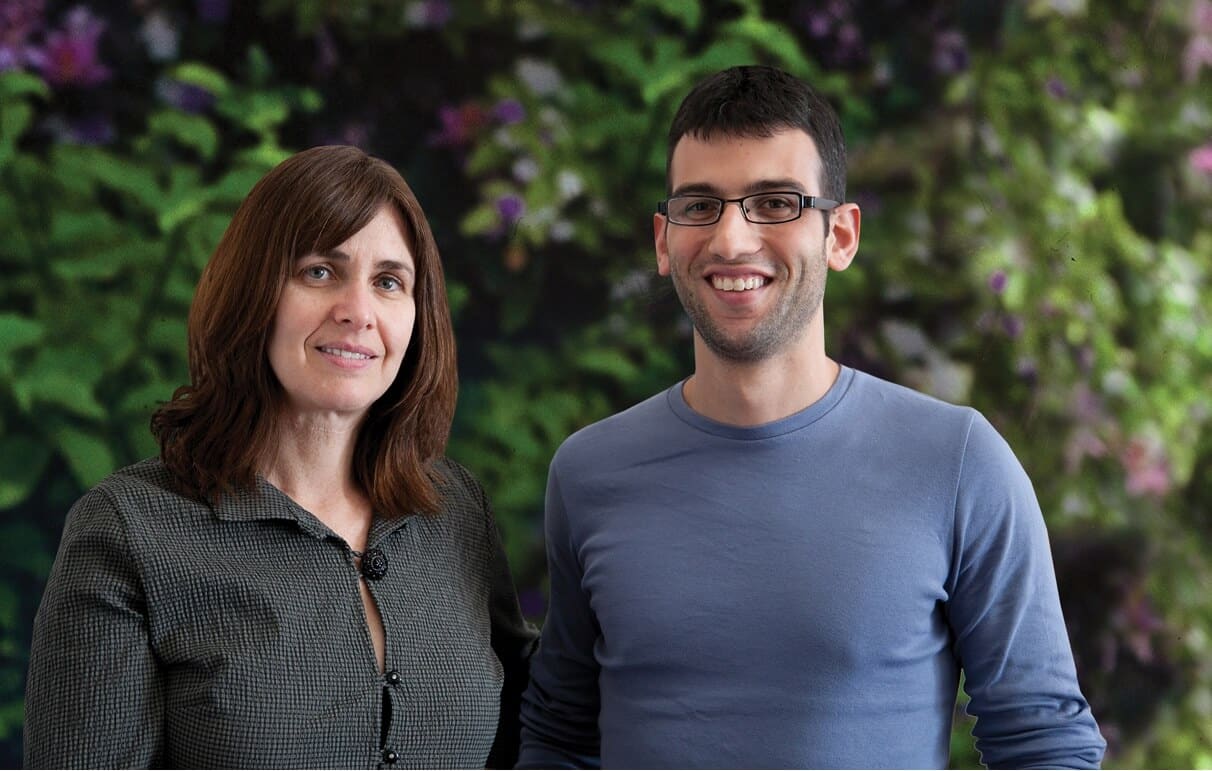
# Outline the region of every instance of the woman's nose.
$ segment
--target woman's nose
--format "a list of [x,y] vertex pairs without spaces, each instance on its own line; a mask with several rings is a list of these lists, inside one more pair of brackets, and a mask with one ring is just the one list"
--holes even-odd
[[342,290],[333,310],[335,320],[342,325],[349,325],[359,329],[368,328],[373,325],[373,313],[371,293],[368,287],[361,286],[359,282],[349,282]]

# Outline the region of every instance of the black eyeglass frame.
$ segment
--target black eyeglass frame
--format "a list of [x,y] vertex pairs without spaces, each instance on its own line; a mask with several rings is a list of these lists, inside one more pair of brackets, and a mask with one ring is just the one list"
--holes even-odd
[[[657,203],[657,213],[668,217],[669,202],[681,198],[698,198],[715,200],[721,203],[715,219],[709,222],[686,223],[668,219],[671,224],[690,227],[702,227],[716,225],[722,217],[725,206],[730,203],[737,203],[746,221],[753,224],[766,225],[784,224],[801,218],[805,209],[812,209],[827,212],[839,207],[842,202],[822,197],[805,195],[795,191],[773,190],[756,193],[738,198],[728,199],[702,194],[688,194],[673,196]],[[745,200],[770,195],[780,195],[799,196],[800,210],[795,216],[788,219],[771,222],[764,222],[750,219],[748,211],[744,205]]]

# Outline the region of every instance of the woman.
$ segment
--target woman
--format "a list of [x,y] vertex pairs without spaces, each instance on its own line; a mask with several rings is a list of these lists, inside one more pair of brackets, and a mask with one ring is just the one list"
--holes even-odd
[[443,457],[456,398],[455,349],[438,250],[417,200],[396,170],[352,147],[319,147],[295,155],[267,174],[240,206],[200,280],[189,319],[190,380],[152,417],[161,455],[112,474],[73,506],[35,624],[26,705],[26,767],[431,767],[511,764],[516,752],[518,700],[537,635],[523,620],[486,496],[466,470]]

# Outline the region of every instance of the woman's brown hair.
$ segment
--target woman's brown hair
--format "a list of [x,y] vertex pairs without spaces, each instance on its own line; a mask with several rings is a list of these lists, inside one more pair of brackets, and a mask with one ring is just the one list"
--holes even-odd
[[401,175],[388,164],[353,147],[325,146],[302,151],[279,164],[255,185],[237,211],[202,274],[190,310],[188,326],[189,385],[182,386],[153,414],[152,430],[161,447],[161,457],[184,495],[214,503],[222,494],[255,485],[258,468],[270,456],[278,435],[285,394],[269,363],[267,347],[280,295],[296,258],[332,249],[362,229],[384,205],[393,207],[400,216],[416,268],[416,321],[409,346],[395,381],[370,408],[359,433],[353,461],[355,478],[367,493],[376,511],[391,517],[438,510],[434,461],[444,453],[456,403],[457,383],[454,340],[442,268],[435,240],[417,199]]

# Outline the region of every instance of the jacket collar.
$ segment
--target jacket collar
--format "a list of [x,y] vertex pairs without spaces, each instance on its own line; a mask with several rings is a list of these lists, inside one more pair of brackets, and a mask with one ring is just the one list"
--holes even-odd
[[[339,538],[328,526],[282,491],[258,475],[254,489],[241,488],[223,495],[212,508],[216,518],[227,521],[287,520],[296,522],[302,530],[317,538]],[[412,517],[383,518],[375,515],[368,536],[368,548],[406,524]]]

